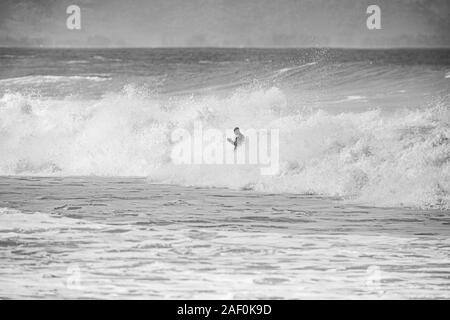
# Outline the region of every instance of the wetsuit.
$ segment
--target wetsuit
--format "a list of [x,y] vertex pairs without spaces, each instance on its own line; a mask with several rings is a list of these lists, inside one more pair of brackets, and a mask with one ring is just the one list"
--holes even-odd
[[235,139],[234,143],[233,141],[234,146],[234,150],[236,150],[237,147],[243,142],[245,137],[243,136],[245,135],[239,134]]

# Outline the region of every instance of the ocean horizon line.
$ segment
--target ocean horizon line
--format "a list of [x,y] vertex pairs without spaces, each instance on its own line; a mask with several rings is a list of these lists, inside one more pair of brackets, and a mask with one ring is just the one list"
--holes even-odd
[[280,50],[303,49],[323,49],[356,50],[365,50],[369,51],[384,50],[449,50],[450,46],[444,47],[435,46],[426,47],[410,46],[388,47],[363,47],[331,46],[291,46],[287,47],[267,46],[251,46],[247,47],[231,46],[4,46],[0,45],[0,49],[74,49],[89,49],[87,50],[96,49],[106,50],[127,49],[222,49],[226,50],[233,49],[231,50],[240,49],[263,50]]

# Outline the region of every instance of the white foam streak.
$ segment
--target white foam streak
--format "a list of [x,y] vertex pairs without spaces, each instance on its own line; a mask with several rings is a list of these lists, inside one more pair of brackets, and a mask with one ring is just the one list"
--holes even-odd
[[90,75],[82,76],[84,75],[66,76],[34,75],[36,76],[27,76],[11,78],[3,79],[0,80],[0,84],[7,85],[26,85],[33,84],[54,83],[75,81],[90,81],[99,82],[106,81],[111,79],[110,77]]

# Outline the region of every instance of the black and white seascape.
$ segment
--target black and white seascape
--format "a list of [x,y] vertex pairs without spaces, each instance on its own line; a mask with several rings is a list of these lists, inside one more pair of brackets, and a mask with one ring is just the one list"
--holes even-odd
[[448,1],[430,0],[367,1],[251,0],[52,1],[8,0],[0,2],[0,299],[450,299],[450,30]]

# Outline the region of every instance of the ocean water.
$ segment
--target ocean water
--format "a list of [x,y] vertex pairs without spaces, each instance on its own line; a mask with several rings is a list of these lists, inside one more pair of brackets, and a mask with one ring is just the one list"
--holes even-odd
[[[449,224],[450,190],[450,50],[232,49],[24,49],[2,48],[0,54],[0,298],[350,298],[450,298]],[[234,128],[279,129],[280,172],[272,176],[261,176],[258,166],[202,165],[176,165],[171,159],[171,133],[178,128],[190,130],[199,122],[204,128],[227,129]]]

